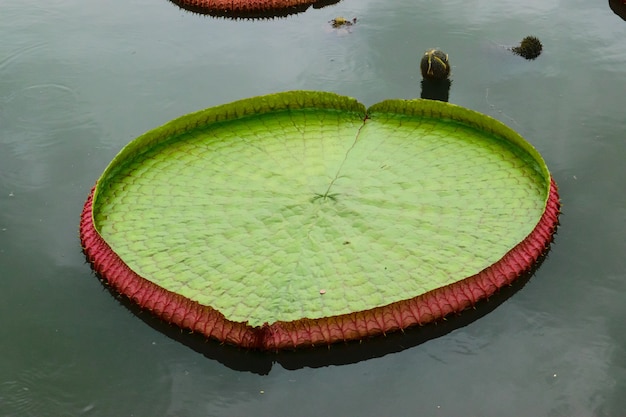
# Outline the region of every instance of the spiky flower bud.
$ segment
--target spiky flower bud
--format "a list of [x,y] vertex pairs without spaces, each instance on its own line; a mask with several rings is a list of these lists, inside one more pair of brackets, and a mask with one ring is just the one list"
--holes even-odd
[[450,72],[450,66],[448,56],[449,55],[437,49],[431,49],[426,51],[421,60],[420,65],[422,76],[429,79],[448,79]]
[[538,38],[531,36],[526,36],[522,41],[519,46],[514,47],[511,49],[514,53],[519,55],[527,59],[531,60],[537,58],[541,53],[542,49],[542,45]]

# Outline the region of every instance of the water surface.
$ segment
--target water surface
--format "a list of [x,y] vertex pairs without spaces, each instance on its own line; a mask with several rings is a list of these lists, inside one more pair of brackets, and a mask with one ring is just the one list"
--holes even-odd
[[[626,142],[626,22],[611,10],[607,1],[484,1],[467,2],[343,0],[335,5],[279,19],[235,21],[192,14],[165,0],[108,1],[58,0],[44,2],[26,1],[0,4],[0,325],[4,332],[0,342],[0,416],[229,416],[324,415],[617,416],[626,411],[626,302],[626,194],[624,190]],[[232,352],[232,360],[208,357],[148,325],[115,300],[93,276],[80,251],[77,234],[80,211],[91,186],[117,152],[134,137],[181,114],[246,97],[291,89],[318,89],[353,96],[368,106],[387,98],[420,97],[419,57],[430,47],[439,47],[449,54],[453,68],[449,101],[494,116],[518,131],[542,153],[560,188],[563,204],[561,226],[549,257],[526,285],[485,316],[406,349],[354,363],[290,367],[285,359],[254,373],[245,362],[259,363],[255,354]],[[545,52],[535,61],[525,61],[506,50],[529,34],[541,38]],[[327,22],[336,16],[358,17],[357,25],[334,31]]]

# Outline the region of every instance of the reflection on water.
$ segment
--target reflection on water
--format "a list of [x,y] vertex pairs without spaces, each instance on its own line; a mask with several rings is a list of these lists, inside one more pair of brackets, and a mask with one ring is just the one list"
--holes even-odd
[[427,325],[389,334],[383,337],[319,348],[301,349],[296,351],[266,352],[249,351],[228,345],[224,345],[212,340],[207,340],[205,336],[181,331],[180,327],[170,325],[142,310],[133,302],[110,289],[111,295],[148,325],[172,339],[185,345],[208,358],[215,360],[236,371],[246,371],[262,375],[269,374],[274,364],[280,364],[283,368],[294,370],[306,367],[317,368],[332,365],[344,365],[380,357],[405,350],[442,336],[469,324],[491,312],[524,286],[543,262],[542,257],[533,270],[517,279],[512,285],[503,289],[488,299],[480,302],[475,306],[458,315],[451,315],[444,320]]
[[626,20],[626,3],[622,0],[609,0],[609,6],[614,13],[619,16],[623,19]]
[[[626,221],[624,107],[626,78],[626,24],[611,2],[512,1],[438,2],[343,0],[330,6],[274,20],[229,20],[183,12],[170,2],[70,0],[40,3],[31,0],[3,4],[0,20],[0,325],[7,332],[0,342],[0,415],[169,415],[416,415],[621,415],[626,408],[626,344],[624,295],[626,291]],[[447,100],[498,118],[519,132],[542,153],[560,188],[563,213],[557,239],[547,259],[527,285],[483,317],[406,348],[357,362],[361,350],[343,349],[344,358],[289,355],[257,373],[239,371],[258,361],[244,352],[234,352],[228,361],[167,337],[113,301],[83,262],[77,238],[78,218],[89,189],[118,150],[136,136],[182,114],[245,97],[291,89],[321,89],[355,97],[368,106],[388,98],[413,98],[423,95],[418,62],[424,50],[437,46],[451,55],[453,84]],[[531,33],[541,39],[544,49],[539,59],[527,62],[506,49]],[[327,22],[338,16],[359,18],[350,31],[333,30]]]
[[438,100],[441,101],[448,102],[449,100],[450,89],[452,84],[452,81],[448,79],[443,80],[423,79],[421,82],[421,93],[420,97],[424,99]]

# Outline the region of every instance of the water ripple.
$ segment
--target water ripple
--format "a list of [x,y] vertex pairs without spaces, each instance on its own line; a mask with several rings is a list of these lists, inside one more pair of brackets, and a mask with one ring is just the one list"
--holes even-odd
[[0,401],[2,416],[22,416],[20,417],[51,415],[66,415],[67,410],[77,409],[72,403],[72,395],[63,388],[64,384],[60,383],[68,373],[67,366],[57,366],[50,364],[42,364],[42,365],[21,370],[11,379],[0,384]]
[[46,47],[46,44],[42,42],[34,44],[28,45],[20,49],[14,51],[8,54],[4,59],[0,60],[0,71],[4,70],[17,61],[22,60],[26,56],[33,54],[41,50]]

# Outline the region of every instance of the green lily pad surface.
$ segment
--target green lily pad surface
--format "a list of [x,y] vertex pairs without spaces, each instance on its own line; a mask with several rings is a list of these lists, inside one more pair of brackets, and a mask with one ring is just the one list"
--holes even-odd
[[516,133],[492,118],[452,104],[426,100],[387,100],[368,109],[354,99],[329,93],[296,91],[248,99],[183,116],[134,140],[116,156],[97,183],[93,196],[92,219],[95,230],[121,260],[140,277],[171,293],[221,312],[227,321],[246,322],[248,326],[339,316],[380,307],[425,294],[477,274],[497,262],[532,232],[546,209],[552,179],[540,155]]

